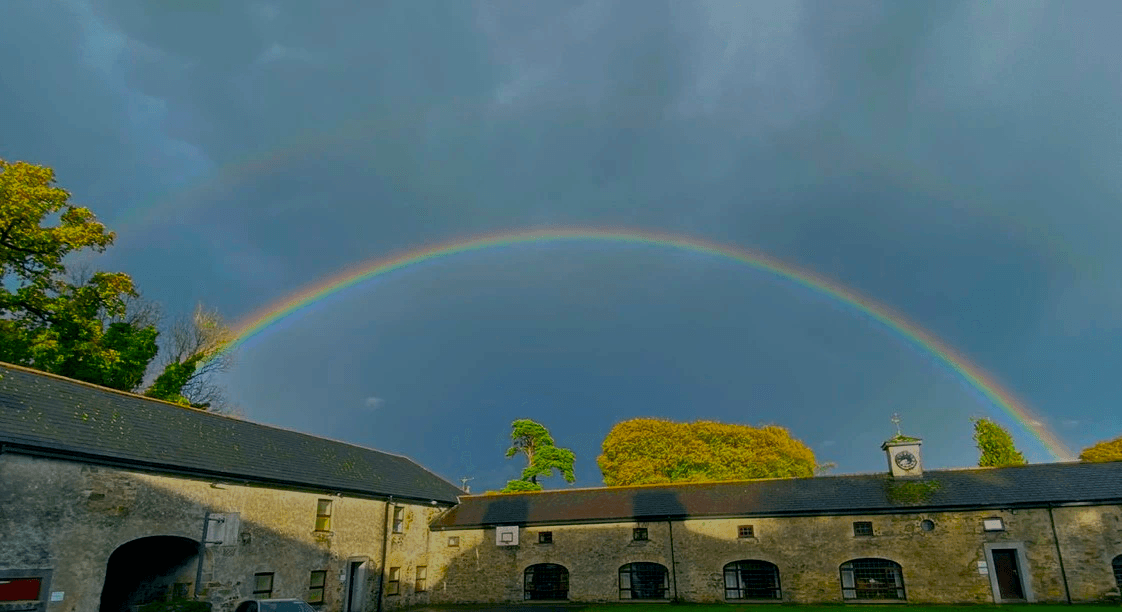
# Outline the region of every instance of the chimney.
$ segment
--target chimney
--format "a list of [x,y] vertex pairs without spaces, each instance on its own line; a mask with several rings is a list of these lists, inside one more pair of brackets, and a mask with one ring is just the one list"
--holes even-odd
[[895,478],[907,478],[922,477],[923,472],[920,448],[923,440],[902,434],[899,427],[899,416],[894,414],[892,419],[897,427],[897,434],[883,443],[881,447],[886,453],[888,461],[890,474]]

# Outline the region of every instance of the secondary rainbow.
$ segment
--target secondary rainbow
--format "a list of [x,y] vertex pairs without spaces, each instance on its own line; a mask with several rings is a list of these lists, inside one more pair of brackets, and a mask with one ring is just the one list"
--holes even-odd
[[984,371],[932,335],[889,308],[819,275],[765,255],[737,247],[679,235],[626,229],[598,229],[568,228],[495,233],[416,249],[385,258],[361,263],[287,296],[248,316],[236,327],[230,348],[237,347],[284,319],[292,316],[320,300],[381,275],[427,261],[469,252],[521,244],[566,241],[591,241],[653,245],[730,259],[797,283],[859,310],[892,330],[920,349],[929,353],[954,371],[995,405],[1007,412],[1057,460],[1072,460],[1071,452],[1025,405]]

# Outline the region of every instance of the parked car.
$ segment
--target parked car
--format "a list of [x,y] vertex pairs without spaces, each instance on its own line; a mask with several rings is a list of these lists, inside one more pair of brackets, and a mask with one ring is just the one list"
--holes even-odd
[[309,604],[299,599],[278,599],[248,600],[243,602],[236,608],[236,612],[316,612],[314,608]]

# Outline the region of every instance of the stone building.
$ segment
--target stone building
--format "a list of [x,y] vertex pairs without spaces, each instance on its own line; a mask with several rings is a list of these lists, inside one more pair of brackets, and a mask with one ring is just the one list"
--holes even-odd
[[253,596],[304,597],[325,611],[390,610],[419,605],[538,601],[608,602],[639,599],[709,602],[853,602],[895,600],[911,603],[1084,602],[1118,599],[1122,576],[1122,463],[1055,463],[1003,468],[923,470],[920,440],[897,435],[882,446],[890,467],[886,473],[740,482],[577,489],[506,495],[464,495],[457,487],[403,457],[190,409],[0,363],[0,610],[110,611],[173,595],[206,600],[221,612]]

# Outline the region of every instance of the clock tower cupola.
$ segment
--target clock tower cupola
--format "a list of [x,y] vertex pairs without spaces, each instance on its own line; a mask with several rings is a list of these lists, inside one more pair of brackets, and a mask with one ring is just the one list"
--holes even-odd
[[891,476],[898,478],[922,477],[922,465],[920,447],[922,443],[921,439],[903,435],[900,429],[900,419],[898,414],[894,414],[892,419],[897,429],[897,434],[883,443],[881,448],[886,452]]

